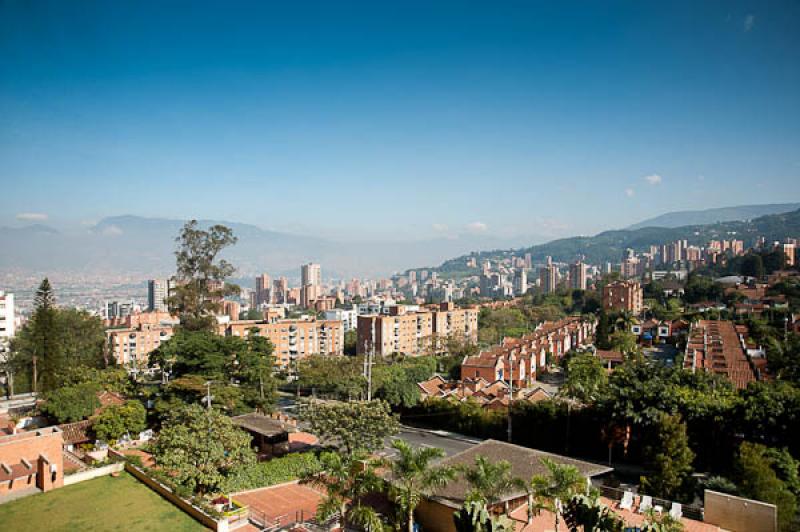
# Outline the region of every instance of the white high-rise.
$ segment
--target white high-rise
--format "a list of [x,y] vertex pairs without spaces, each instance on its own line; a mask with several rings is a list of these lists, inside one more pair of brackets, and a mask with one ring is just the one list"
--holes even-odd
[[174,281],[166,279],[148,280],[148,311],[159,311],[164,312],[168,311],[167,299],[170,295],[170,291],[174,288]]
[[4,361],[6,356],[10,340],[15,334],[15,318],[14,295],[0,291],[0,361]]

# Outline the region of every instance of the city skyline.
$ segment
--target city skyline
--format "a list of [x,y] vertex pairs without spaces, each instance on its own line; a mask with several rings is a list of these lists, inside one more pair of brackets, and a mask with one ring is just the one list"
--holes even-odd
[[[800,196],[800,160],[797,155],[799,107],[794,90],[800,80],[797,26],[800,10],[795,3],[761,4],[688,4],[682,9],[620,3],[614,13],[598,6],[505,5],[491,10],[453,4],[388,6],[361,4],[303,10],[265,4],[239,4],[232,10],[209,3],[198,9],[89,4],[79,12],[55,3],[4,5],[2,21],[0,110],[6,119],[0,130],[1,225],[43,222],[56,226],[91,224],[106,216],[130,213],[150,217],[208,218],[252,223],[264,228],[341,240],[413,240],[431,236],[559,237],[618,228],[667,211],[753,203],[781,202]],[[389,208],[409,216],[385,217]]]

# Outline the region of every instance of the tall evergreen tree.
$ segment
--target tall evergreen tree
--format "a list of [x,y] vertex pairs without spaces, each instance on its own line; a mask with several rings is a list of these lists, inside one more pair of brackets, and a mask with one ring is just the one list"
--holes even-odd
[[37,291],[35,298],[35,309],[30,322],[31,342],[29,346],[30,350],[32,374],[32,388],[34,392],[51,390],[57,387],[58,370],[61,365],[62,354],[58,340],[59,333],[58,329],[54,294],[48,278],[44,278]]

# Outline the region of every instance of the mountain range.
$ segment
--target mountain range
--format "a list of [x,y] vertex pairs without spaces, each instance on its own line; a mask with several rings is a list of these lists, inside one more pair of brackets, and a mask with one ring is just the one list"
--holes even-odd
[[800,203],[783,203],[781,204],[746,205],[739,206],[707,209],[703,210],[693,210],[670,212],[632,225],[626,228],[632,230],[647,227],[658,227],[673,228],[692,225],[704,225],[722,222],[747,220],[770,214],[777,214],[800,209]]
[[543,262],[548,256],[557,262],[574,261],[581,257],[590,264],[602,264],[606,262],[619,262],[628,248],[637,251],[648,251],[650,247],[684,239],[691,245],[704,246],[709,240],[730,239],[743,240],[745,247],[752,246],[757,238],[763,237],[769,242],[800,236],[800,209],[793,211],[762,216],[753,219],[674,227],[645,227],[634,229],[614,230],[602,232],[596,235],[566,238],[524,248],[505,250],[497,250],[462,256],[446,261],[436,269],[442,273],[457,274],[471,271],[466,267],[467,257],[476,257],[479,263],[483,260],[495,260],[513,255],[521,257],[530,252],[533,262]]
[[[710,238],[741,237],[800,234],[800,210],[784,216],[770,213],[800,208],[800,204],[752,205],[702,211],[686,211],[665,214],[622,230],[606,231],[592,237],[563,238],[545,243],[542,237],[503,239],[487,234],[467,234],[416,241],[380,241],[338,242],[323,238],[266,230],[253,225],[226,221],[200,220],[202,226],[220,223],[232,228],[239,241],[225,255],[238,269],[237,276],[248,277],[264,271],[293,279],[298,276],[300,264],[311,261],[322,263],[325,278],[345,278],[353,276],[384,276],[421,265],[441,264],[440,271],[463,269],[467,253],[486,258],[530,252],[535,260],[542,260],[548,255],[559,261],[571,261],[583,254],[589,262],[619,261],[626,248],[641,249],[680,238],[703,244]],[[109,272],[137,275],[143,278],[167,275],[174,270],[174,241],[184,221],[176,219],[116,216],[107,218],[76,233],[41,224],[18,227],[0,227],[0,270],[20,272],[78,272],[99,276]],[[731,217],[737,219],[708,224],[696,223],[696,220],[722,220]],[[673,227],[681,220],[686,221],[679,227]]]

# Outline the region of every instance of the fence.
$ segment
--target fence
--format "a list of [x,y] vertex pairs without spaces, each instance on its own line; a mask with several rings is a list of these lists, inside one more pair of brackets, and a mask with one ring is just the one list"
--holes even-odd
[[[697,521],[704,521],[704,511],[702,507],[693,505],[682,505],[682,516]],[[626,490],[623,490],[604,485],[599,487],[602,495],[612,500],[617,501],[621,500]],[[668,500],[652,497],[652,502],[653,506],[659,506],[668,512],[674,502]]]

